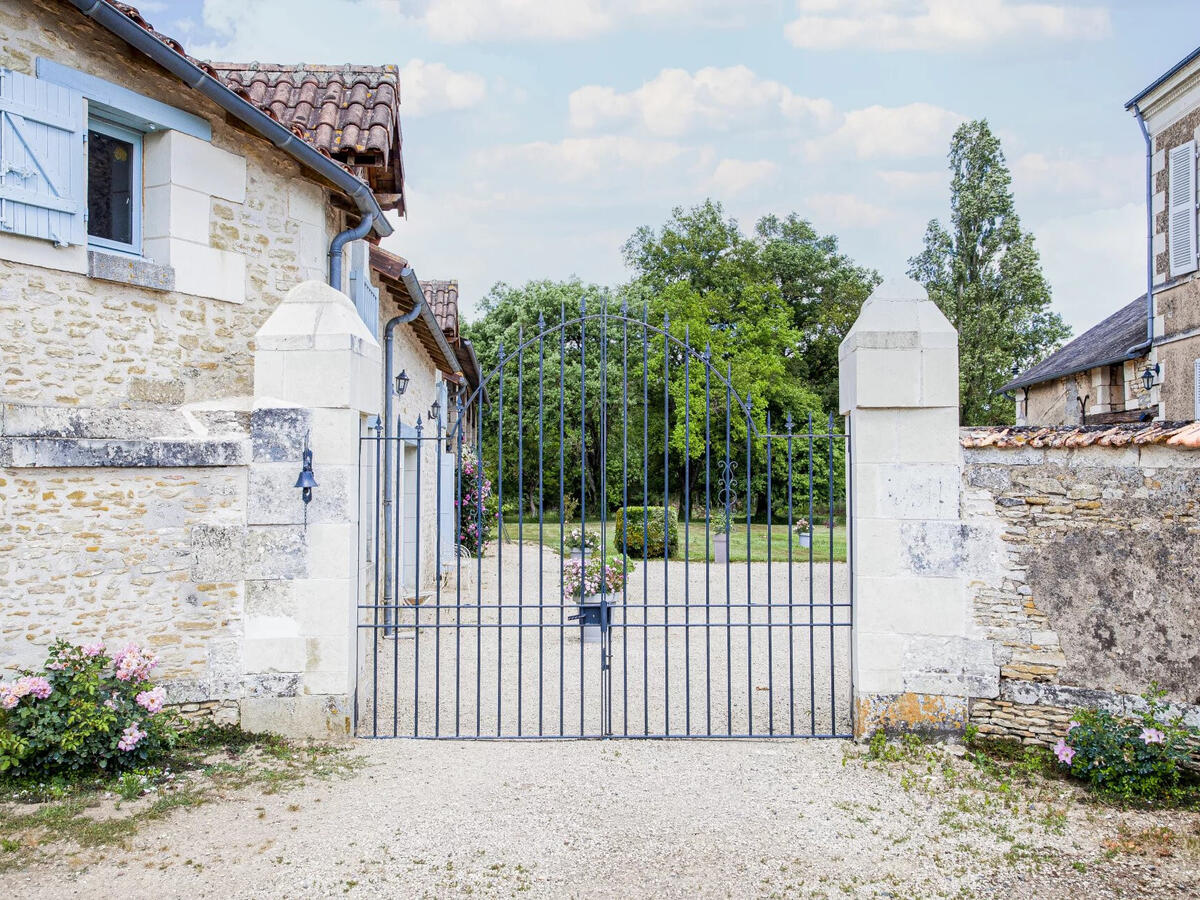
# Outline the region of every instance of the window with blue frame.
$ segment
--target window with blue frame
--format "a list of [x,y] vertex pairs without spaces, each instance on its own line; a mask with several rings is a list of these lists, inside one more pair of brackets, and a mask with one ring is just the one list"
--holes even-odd
[[89,244],[94,247],[141,255],[142,197],[142,133],[92,116],[88,122],[87,197],[87,228]]

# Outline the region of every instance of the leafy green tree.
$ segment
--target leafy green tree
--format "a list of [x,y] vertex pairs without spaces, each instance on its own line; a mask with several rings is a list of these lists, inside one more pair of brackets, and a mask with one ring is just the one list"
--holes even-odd
[[946,229],[935,219],[928,224],[922,252],[909,260],[909,275],[921,282],[958,331],[960,356],[960,420],[969,425],[1006,424],[1013,422],[1013,404],[995,393],[1014,373],[1036,363],[1070,335],[1070,329],[1050,307],[1051,299],[1032,233],[1023,230],[1012,197],[1011,178],[1000,143],[984,119],[961,124],[952,137],[948,163],[952,173],[950,226]]

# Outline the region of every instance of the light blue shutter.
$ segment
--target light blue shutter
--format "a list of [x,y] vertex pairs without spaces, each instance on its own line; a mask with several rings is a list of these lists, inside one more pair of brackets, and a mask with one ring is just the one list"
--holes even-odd
[[371,283],[366,241],[356,241],[351,246],[350,291],[351,298],[361,318],[376,339],[379,339],[379,289]]
[[1192,140],[1170,150],[1168,160],[1168,229],[1169,270],[1172,277],[1197,270],[1197,197],[1196,174],[1196,142]]
[[5,69],[0,69],[0,231],[51,240],[58,244],[86,244],[86,116],[82,93]]

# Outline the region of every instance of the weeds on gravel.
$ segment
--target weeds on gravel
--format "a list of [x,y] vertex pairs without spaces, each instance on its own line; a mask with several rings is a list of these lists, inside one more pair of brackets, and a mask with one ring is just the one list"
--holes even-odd
[[327,745],[302,745],[271,734],[253,734],[234,727],[207,725],[186,730],[163,765],[114,775],[69,779],[64,776],[42,781],[29,777],[0,777],[0,871],[22,867],[37,857],[40,846],[67,842],[81,848],[124,846],[143,824],[162,818],[179,808],[194,807],[210,801],[227,791],[257,785],[265,795],[303,785],[307,777],[328,778],[348,774],[357,769],[360,761],[346,756],[344,749]]

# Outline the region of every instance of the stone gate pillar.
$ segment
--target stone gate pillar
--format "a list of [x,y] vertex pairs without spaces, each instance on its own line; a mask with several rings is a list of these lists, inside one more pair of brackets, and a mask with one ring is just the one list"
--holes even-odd
[[970,696],[996,696],[999,669],[993,664],[991,644],[976,637],[965,585],[960,500],[962,463],[958,432],[958,351],[956,331],[918,283],[901,278],[885,282],[871,295],[839,349],[840,410],[848,419],[851,457],[848,508],[853,517],[852,568],[854,608],[853,651],[856,735],[864,736],[881,727],[891,730],[955,731],[965,726]]
[[[243,667],[247,680],[262,679],[262,694],[241,700],[241,722],[249,730],[269,730],[294,736],[329,736],[349,732],[354,685],[354,644],[357,615],[357,556],[359,520],[361,515],[358,455],[365,415],[378,412],[382,380],[380,347],[360,318],[349,297],[321,282],[307,281],[293,288],[255,335],[255,404],[251,426],[252,460],[249,476],[247,521],[249,556],[246,565]],[[306,440],[313,453],[316,487],[307,511],[295,486]]]

